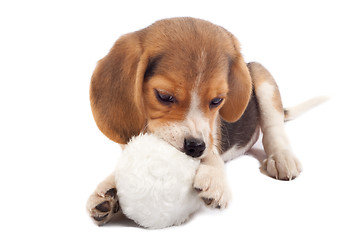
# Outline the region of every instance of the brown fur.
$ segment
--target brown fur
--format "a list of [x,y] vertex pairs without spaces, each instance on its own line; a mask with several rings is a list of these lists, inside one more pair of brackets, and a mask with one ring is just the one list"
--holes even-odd
[[[273,97],[272,99],[273,105],[276,110],[280,112],[284,112],[284,110],[281,98],[280,92],[276,83],[276,82],[271,74],[264,68],[256,67],[258,68],[253,67],[252,70],[252,76],[254,87],[255,89],[259,88],[261,84],[265,82],[270,84],[273,85],[274,89]],[[252,63],[252,65],[256,65],[256,63]],[[250,62],[249,65],[250,67]]]
[[[93,115],[100,130],[113,141],[124,144],[133,136],[145,130],[150,131],[172,121],[179,121],[183,120],[189,107],[191,90],[200,85],[201,106],[206,116],[214,123],[218,109],[223,119],[229,122],[237,121],[244,112],[250,98],[252,87],[250,75],[245,63],[241,55],[238,42],[229,32],[222,28],[202,20],[190,18],[177,18],[159,21],[142,30],[121,37],[115,44],[107,56],[100,60],[95,70],[91,81],[90,96]],[[154,94],[154,89],[160,89],[170,93],[178,100],[177,104],[167,106],[160,103]],[[220,108],[209,109],[209,102],[214,98],[219,96],[226,98]]]

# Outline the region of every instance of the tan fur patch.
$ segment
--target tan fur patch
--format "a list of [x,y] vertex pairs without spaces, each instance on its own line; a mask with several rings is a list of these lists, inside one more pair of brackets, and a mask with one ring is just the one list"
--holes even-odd
[[277,86],[276,87],[274,91],[274,94],[272,99],[274,108],[279,112],[284,112],[283,106],[280,93]]
[[274,108],[279,112],[284,112],[280,93],[277,85],[273,77],[261,64],[255,62],[253,63],[249,63],[248,65],[252,78],[252,79],[255,89],[259,88],[263,83],[267,83],[272,85],[273,87],[273,96],[272,100]]

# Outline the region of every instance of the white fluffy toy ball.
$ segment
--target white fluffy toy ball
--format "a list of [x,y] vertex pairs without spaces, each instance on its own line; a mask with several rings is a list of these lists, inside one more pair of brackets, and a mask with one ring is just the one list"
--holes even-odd
[[179,151],[168,143],[151,134],[146,134],[135,137],[128,143],[123,151],[116,167],[115,174],[117,192],[121,208],[124,214],[141,226],[148,228],[163,228],[183,223],[193,213],[200,207],[201,201],[193,187],[193,181],[196,171],[200,164],[199,160],[194,159]]

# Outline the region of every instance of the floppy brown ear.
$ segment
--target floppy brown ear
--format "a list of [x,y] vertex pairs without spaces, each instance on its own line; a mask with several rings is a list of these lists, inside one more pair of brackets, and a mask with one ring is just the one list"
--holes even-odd
[[125,144],[132,136],[137,135],[143,130],[145,123],[145,118],[143,114],[142,90],[143,80],[148,60],[143,54],[139,38],[138,33],[133,33],[122,36],[113,46],[108,55],[99,61],[91,79],[90,92],[90,99],[93,115],[99,129],[110,139],[118,143]]
[[223,119],[228,122],[235,122],[241,117],[245,110],[247,106],[251,96],[252,90],[252,83],[250,74],[248,69],[242,57],[236,39],[235,42],[235,47],[237,51],[236,57],[232,60],[228,77],[228,85],[229,91],[227,97],[223,106],[220,110],[220,114]]

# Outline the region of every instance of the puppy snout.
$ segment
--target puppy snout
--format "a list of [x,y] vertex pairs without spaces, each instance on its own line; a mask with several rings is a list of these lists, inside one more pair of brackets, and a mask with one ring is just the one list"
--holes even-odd
[[192,138],[188,138],[184,140],[184,150],[186,154],[192,157],[200,157],[204,152],[206,148],[205,142],[203,140]]

